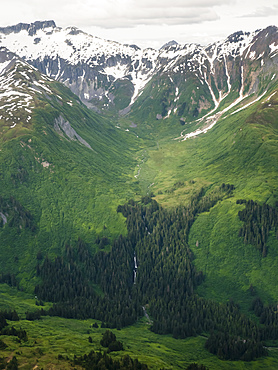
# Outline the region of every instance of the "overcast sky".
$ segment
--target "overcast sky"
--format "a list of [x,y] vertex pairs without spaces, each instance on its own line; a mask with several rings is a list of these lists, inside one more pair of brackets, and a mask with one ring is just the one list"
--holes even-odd
[[179,43],[193,42],[205,45],[224,38],[237,30],[251,31],[271,25],[278,25],[278,0],[272,0],[131,0],[48,0],[44,1],[32,0],[8,0],[1,4],[0,23],[1,27],[21,23],[29,23],[39,20],[54,20],[59,27],[75,26],[93,35],[123,43],[136,44],[142,48],[149,47],[158,48],[170,40],[175,40]]

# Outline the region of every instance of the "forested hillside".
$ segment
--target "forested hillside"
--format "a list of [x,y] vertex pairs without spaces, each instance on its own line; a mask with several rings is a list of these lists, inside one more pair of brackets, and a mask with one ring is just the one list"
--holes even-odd
[[[129,111],[117,113],[112,103],[105,113],[90,109],[71,91],[5,49],[1,47],[0,104],[0,311],[1,367],[86,368],[186,368],[190,369],[274,368],[278,366],[278,324],[277,320],[278,280],[278,155],[277,86],[275,70],[275,45],[271,48],[276,32],[272,27],[265,48],[265,65],[253,57],[258,51],[258,44],[265,32],[254,34],[254,45],[249,45],[246,34],[238,34],[208,49],[170,48],[160,52],[161,64]],[[212,54],[213,50],[224,58],[217,60],[205,59],[208,67],[227,77],[217,82],[205,76],[201,90],[197,88],[194,72],[202,53]],[[165,54],[173,52],[176,56],[186,52],[181,58],[192,58],[186,82],[176,64],[171,64]],[[131,81],[111,80],[117,92],[126,93],[123,82],[130,88]],[[199,106],[194,98],[201,100],[201,92],[207,94],[208,100]],[[110,344],[103,346],[105,335],[112,339]],[[244,65],[238,65],[240,55],[245,57]],[[234,52],[225,59],[232,44]],[[234,60],[234,74],[229,74]]]

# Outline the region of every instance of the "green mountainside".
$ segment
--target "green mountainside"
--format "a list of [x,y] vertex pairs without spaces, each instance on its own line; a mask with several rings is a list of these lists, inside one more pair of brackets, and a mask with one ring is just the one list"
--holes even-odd
[[[104,117],[90,110],[65,86],[45,76],[18,58],[5,54],[7,65],[0,75],[0,281],[0,330],[0,366],[8,368],[8,363],[18,361],[20,368],[81,368],[81,356],[92,351],[106,351],[99,342],[107,327],[113,330],[124,349],[108,354],[127,368],[161,368],[186,368],[194,362],[212,369],[276,368],[278,364],[277,268],[278,264],[278,91],[277,82],[271,80],[272,69],[264,78],[252,105],[249,96],[225,111],[238,95],[202,120],[194,121],[194,103],[185,114],[189,122],[181,121],[187,105],[177,118],[165,118],[175,91],[153,79],[135,103],[130,113],[122,117]],[[216,122],[207,132],[186,139],[186,134],[205,127],[209,119]],[[187,93],[182,81],[175,81],[184,95],[185,102]],[[17,310],[20,320],[15,315],[2,310]],[[103,368],[108,368],[108,359],[105,354]],[[156,116],[160,108],[163,119]],[[152,95],[153,104],[147,100]]]
[[[2,130],[0,159],[1,173],[1,212],[2,216],[1,239],[3,248],[1,252],[1,269],[3,273],[12,272],[19,276],[24,288],[34,277],[37,252],[56,256],[65,243],[81,238],[90,243],[94,249],[96,236],[112,239],[125,231],[124,218],[116,213],[117,205],[128,197],[134,197],[137,187],[132,178],[132,172],[135,165],[135,148],[138,143],[138,139],[124,131],[117,129],[109,122],[86,108],[69,90],[57,82],[45,82],[48,95],[35,93],[31,120],[27,123],[21,121],[13,128],[9,128],[10,123],[4,119],[0,120]],[[39,79],[38,72],[33,72],[29,79],[33,84]],[[25,222],[27,211],[32,222],[32,231]],[[19,65],[12,68],[21,69],[21,74],[26,73],[26,67]],[[17,215],[20,206],[22,215]],[[22,84],[22,74],[18,81]]]

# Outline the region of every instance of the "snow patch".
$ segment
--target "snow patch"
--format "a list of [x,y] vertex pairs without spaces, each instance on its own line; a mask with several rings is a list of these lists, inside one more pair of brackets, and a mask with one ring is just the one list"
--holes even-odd
[[261,99],[267,92],[267,90],[257,98],[251,102],[247,104],[242,107],[231,113],[231,115],[235,114],[244,109],[248,107]]
[[12,60],[10,60],[0,63],[0,75],[1,75],[3,71],[4,73],[5,68],[8,66],[11,61]]
[[278,51],[278,43],[276,46],[274,41],[273,43],[269,45],[270,50],[271,50],[270,54],[271,54],[276,51]]
[[114,77],[116,79],[114,80],[121,79],[126,76],[127,72],[126,67],[126,65],[122,65],[118,64],[117,65],[109,67],[104,68],[103,71],[106,75],[110,75]]
[[268,102],[277,92],[278,91],[276,91],[270,95],[267,99]]
[[204,133],[207,133],[207,131],[213,128],[219,119],[222,114],[223,113],[219,112],[214,115],[209,117],[206,119],[206,123],[204,127],[196,130],[193,132],[183,135],[183,133],[181,133],[181,137],[176,139],[182,139],[182,141],[184,141],[190,138],[192,138]]

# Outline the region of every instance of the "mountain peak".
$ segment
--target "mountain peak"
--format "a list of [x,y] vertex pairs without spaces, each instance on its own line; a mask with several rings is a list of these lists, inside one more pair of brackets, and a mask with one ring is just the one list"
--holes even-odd
[[52,20],[48,20],[50,21],[36,21],[33,23],[27,24],[29,23],[19,23],[16,25],[11,26],[3,27],[0,28],[0,32],[7,35],[11,33],[18,33],[22,31],[22,30],[26,30],[31,37],[35,34],[36,34],[37,30],[51,27],[56,29],[56,23]]
[[174,40],[172,40],[168,42],[163,45],[160,49],[160,50],[165,49],[169,47],[175,46],[179,44]]

